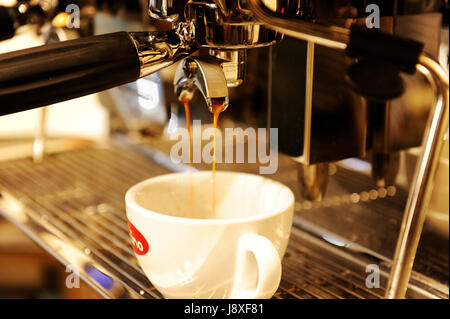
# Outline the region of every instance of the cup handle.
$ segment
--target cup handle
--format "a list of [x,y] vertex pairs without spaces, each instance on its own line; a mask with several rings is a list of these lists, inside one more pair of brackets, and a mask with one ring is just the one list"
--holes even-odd
[[[271,298],[278,288],[281,278],[281,261],[278,252],[270,240],[263,236],[252,233],[246,233],[240,237],[238,243],[236,269],[233,288],[230,295],[232,299],[248,299]],[[249,273],[257,272],[257,279],[256,288],[252,289],[246,287],[246,283]],[[253,254],[256,261],[256,269],[249,269],[249,253]]]

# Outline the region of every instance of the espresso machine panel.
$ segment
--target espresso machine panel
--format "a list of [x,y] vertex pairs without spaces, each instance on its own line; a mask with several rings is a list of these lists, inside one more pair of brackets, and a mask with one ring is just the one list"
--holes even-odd
[[[306,42],[286,37],[280,44],[273,48],[272,94],[270,126],[279,128],[280,141],[279,146],[281,151],[296,158],[303,164],[313,164],[336,161],[351,157],[364,158],[369,150],[384,154],[420,145],[429,110],[433,104],[433,92],[422,75],[402,75],[405,94],[387,102],[368,101],[352,91],[346,80],[346,71],[352,62],[343,52],[319,46],[314,47],[310,78],[312,83],[310,88],[307,83],[307,62],[308,46]],[[433,13],[381,18],[381,31],[413,39],[424,43],[424,50],[434,58],[438,58],[441,22],[440,14]],[[308,107],[306,89],[312,89],[311,108]],[[419,102],[412,96],[418,89],[423,93]],[[296,128],[293,122],[298,123]]]

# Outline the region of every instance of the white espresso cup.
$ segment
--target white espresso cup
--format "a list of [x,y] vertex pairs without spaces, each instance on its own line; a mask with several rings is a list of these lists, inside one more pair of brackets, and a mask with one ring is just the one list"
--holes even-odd
[[271,298],[277,289],[281,278],[281,261],[287,246],[293,218],[294,196],[291,190],[281,183],[256,175],[220,171],[216,172],[215,193],[215,214],[212,213],[212,198],[213,194],[212,173],[208,171],[198,172],[176,173],[148,179],[130,188],[125,197],[128,222],[131,242],[141,267],[153,285],[167,298]]

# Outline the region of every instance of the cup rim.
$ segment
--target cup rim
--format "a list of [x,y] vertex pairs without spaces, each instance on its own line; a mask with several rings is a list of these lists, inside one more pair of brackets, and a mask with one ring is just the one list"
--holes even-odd
[[[176,222],[195,224],[203,224],[207,225],[218,224],[232,224],[250,222],[267,219],[288,211],[295,205],[295,198],[294,194],[290,188],[284,184],[275,180],[255,174],[241,172],[225,171],[220,171],[216,171],[216,175],[220,175],[224,174],[229,175],[246,175],[254,178],[265,179],[273,183],[278,184],[281,188],[286,189],[290,197],[285,206],[268,213],[248,217],[224,219],[210,219],[190,218],[168,215],[147,209],[138,204],[132,197],[137,190],[149,184],[163,180],[172,178],[178,175],[197,174],[206,175],[211,173],[211,171],[183,172],[178,172],[161,175],[149,178],[138,183],[129,188],[125,195],[125,204],[132,209],[139,212],[144,215],[151,216],[158,219]],[[128,208],[127,210],[127,216],[128,214]]]

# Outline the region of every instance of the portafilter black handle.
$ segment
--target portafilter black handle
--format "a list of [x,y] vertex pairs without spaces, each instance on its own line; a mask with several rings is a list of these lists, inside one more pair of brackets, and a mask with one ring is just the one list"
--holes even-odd
[[138,79],[140,75],[140,61],[135,43],[130,35],[126,32],[118,32],[109,34],[82,38],[20,50],[0,55],[0,115],[8,114],[51,104],[78,97],[97,92]]

